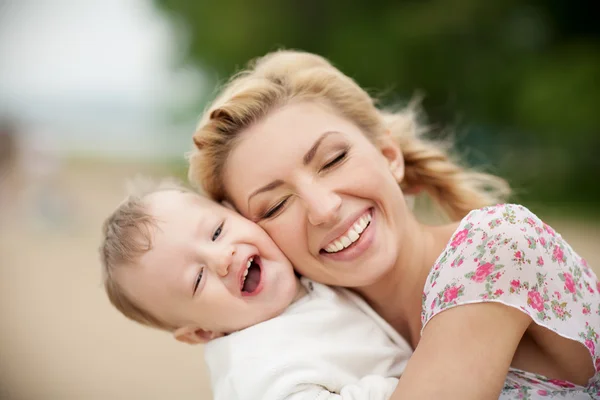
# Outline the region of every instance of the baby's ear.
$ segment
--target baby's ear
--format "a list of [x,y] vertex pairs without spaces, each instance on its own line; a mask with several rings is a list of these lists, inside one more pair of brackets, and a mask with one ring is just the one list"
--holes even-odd
[[182,327],[184,328],[179,328],[172,333],[175,339],[181,342],[189,344],[203,344],[208,342],[219,337],[223,336],[223,334],[218,332],[208,331],[199,328],[189,327]]

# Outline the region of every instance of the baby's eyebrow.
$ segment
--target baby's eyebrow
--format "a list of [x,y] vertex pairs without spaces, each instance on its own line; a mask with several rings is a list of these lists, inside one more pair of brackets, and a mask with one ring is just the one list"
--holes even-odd
[[206,228],[207,224],[206,222],[206,218],[201,217],[196,220],[196,226],[194,230],[194,237],[197,238],[201,237],[205,234],[207,230]]

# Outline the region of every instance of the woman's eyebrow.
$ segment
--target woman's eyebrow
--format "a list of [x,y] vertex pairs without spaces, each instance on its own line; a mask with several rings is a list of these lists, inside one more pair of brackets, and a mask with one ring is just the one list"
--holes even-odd
[[[303,165],[308,165],[313,159],[319,147],[324,139],[328,136],[332,134],[338,134],[341,132],[333,131],[326,131],[319,137],[303,157]],[[248,205],[252,198],[257,194],[272,190],[284,184],[283,180],[277,179],[265,185],[251,193],[248,199]]]
[[248,201],[249,202],[252,197],[258,194],[263,192],[272,190],[280,186],[284,183],[282,180],[278,179],[273,181],[266,185],[256,190],[249,196]]
[[304,156],[303,159],[303,165],[305,166],[309,164],[313,159],[316,154],[317,151],[323,140],[328,136],[332,134],[339,134],[339,132],[335,131],[326,131],[317,139],[313,145]]

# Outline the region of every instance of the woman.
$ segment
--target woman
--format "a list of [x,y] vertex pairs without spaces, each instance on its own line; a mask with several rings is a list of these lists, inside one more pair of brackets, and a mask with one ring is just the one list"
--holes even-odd
[[[267,55],[234,78],[203,116],[193,140],[197,149],[190,157],[190,178],[217,200],[229,200],[241,214],[261,224],[303,275],[326,284],[350,287],[362,295],[416,349],[392,398],[432,398],[480,399],[541,397],[594,398],[600,395],[600,286],[594,273],[563,239],[528,210],[515,204],[490,207],[508,194],[507,184],[499,178],[463,169],[450,159],[441,144],[424,140],[411,112],[387,113],[379,110],[366,92],[321,57],[306,53],[283,51]],[[433,197],[455,223],[433,227],[418,223],[406,204],[404,194],[423,190]]]

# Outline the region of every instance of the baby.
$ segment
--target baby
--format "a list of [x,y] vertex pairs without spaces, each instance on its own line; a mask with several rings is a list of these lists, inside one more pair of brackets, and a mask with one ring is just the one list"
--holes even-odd
[[105,287],[111,303],[128,318],[143,324],[169,331],[178,340],[191,344],[206,343],[204,354],[211,376],[214,398],[218,400],[323,399],[387,399],[392,393],[411,353],[410,346],[358,296],[344,289],[333,288],[295,276],[292,265],[270,238],[259,226],[231,210],[176,184],[165,182],[127,197],[105,222],[101,255],[105,276]]

